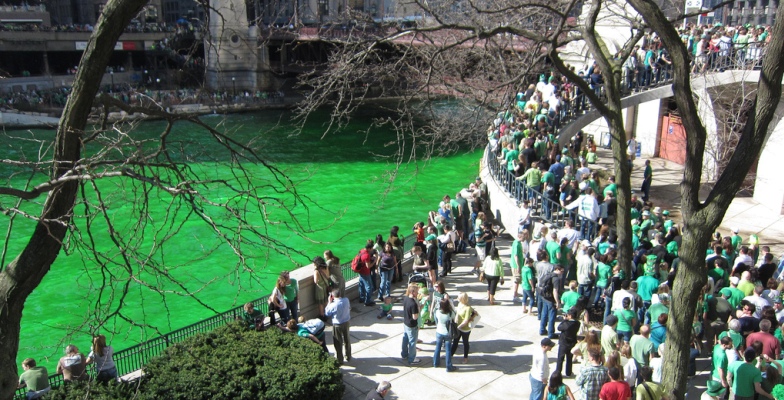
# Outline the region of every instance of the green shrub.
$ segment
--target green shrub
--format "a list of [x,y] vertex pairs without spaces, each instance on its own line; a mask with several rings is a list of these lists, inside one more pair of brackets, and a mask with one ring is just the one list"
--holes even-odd
[[60,400],[93,399],[186,400],[262,399],[269,400],[341,399],[344,391],[341,373],[334,358],[323,352],[320,346],[309,340],[273,329],[262,332],[249,331],[240,324],[232,324],[205,334],[199,334],[167,349],[162,355],[151,360],[144,368],[145,375],[140,385],[133,384],[103,385],[77,385],[53,391],[50,398]]
[[87,398],[94,400],[105,400],[132,399],[137,392],[138,384],[124,383],[119,383],[99,384],[95,382],[73,382],[61,386],[49,392],[44,398],[47,400],[83,400]]

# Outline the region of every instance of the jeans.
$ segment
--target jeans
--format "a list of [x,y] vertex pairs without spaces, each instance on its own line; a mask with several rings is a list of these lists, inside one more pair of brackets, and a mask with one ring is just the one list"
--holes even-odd
[[459,336],[455,337],[452,342],[450,351],[454,357],[454,353],[455,354],[461,338],[463,342],[464,354],[464,358],[468,358],[470,348],[469,341],[470,331],[467,332],[459,331]]
[[345,344],[345,353],[346,359],[351,359],[351,345],[349,333],[349,321],[341,324],[333,324],[333,343],[335,350],[337,361],[342,364],[344,360],[343,347]]
[[643,193],[643,201],[648,201],[650,189],[652,181],[651,179],[645,179],[642,184],[641,189]]
[[534,306],[534,299],[533,290],[524,290],[526,289],[522,290],[522,302],[523,306],[527,306],[532,309]]
[[612,298],[610,297],[605,297],[605,305],[604,316],[605,320],[611,313],[612,303]]
[[643,301],[643,302],[642,306],[638,309],[638,321],[642,321],[639,323],[650,324],[650,321],[648,321],[649,315],[645,315],[647,314],[647,310],[651,307],[651,301]]
[[444,351],[446,360],[446,369],[450,371],[453,367],[452,358],[452,354],[449,347],[450,345],[450,335],[448,334],[443,335],[436,333],[436,341],[434,354],[433,359],[433,364],[434,368],[439,366],[440,357],[442,346],[444,347]]
[[598,307],[601,300],[601,296],[605,288],[603,287],[597,286],[593,286],[592,290],[590,298],[591,298],[591,303],[594,308]]
[[380,270],[381,282],[379,293],[379,300],[383,300],[385,298],[390,296],[391,282],[393,278],[394,270]]
[[290,312],[290,319],[297,321],[299,316],[298,309],[298,298],[295,298],[294,300],[290,302],[286,302],[287,306],[287,308]]
[[577,218],[581,219],[580,220],[580,236],[581,240],[592,240],[595,233],[594,229],[596,222],[587,218],[581,216]]
[[536,379],[529,375],[529,379],[531,386],[531,393],[529,399],[532,400],[542,400],[544,393],[544,388],[545,386],[543,382]]
[[275,312],[277,312],[281,320],[281,323],[285,325],[288,320],[291,318],[290,311],[287,307],[286,309],[280,309],[276,311],[270,311],[269,313],[270,321],[270,325],[272,326],[277,324],[275,316]]
[[622,336],[624,341],[629,342],[632,336],[632,331],[627,331],[617,330],[616,333],[620,336]]
[[371,287],[372,289],[369,296],[372,300],[372,296],[379,288],[379,279],[377,269],[375,269],[375,268],[371,270]]
[[588,300],[589,304],[592,299],[591,297],[592,293],[593,283],[588,283],[590,284],[579,284],[578,287],[578,293],[580,296],[584,296]]
[[372,284],[371,275],[369,274],[364,275],[360,274],[359,279],[359,298],[361,302],[367,304],[372,302]]
[[407,360],[409,364],[415,360],[416,356],[416,345],[418,337],[418,326],[410,327],[404,324],[404,333],[402,341],[402,348],[401,357]]
[[547,331],[548,337],[553,338],[555,337],[555,332],[554,325],[556,317],[556,311],[555,306],[553,302],[546,299],[540,297],[542,306],[539,313],[541,317],[540,324],[540,333],[544,333],[547,327]]

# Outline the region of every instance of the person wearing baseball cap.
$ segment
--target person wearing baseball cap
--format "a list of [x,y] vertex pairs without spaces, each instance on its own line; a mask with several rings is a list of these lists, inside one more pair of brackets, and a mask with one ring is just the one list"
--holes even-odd
[[550,375],[548,355],[546,354],[556,345],[550,338],[546,337],[541,340],[541,349],[537,349],[534,351],[529,378],[531,385],[531,389],[530,400],[541,400],[544,395],[544,390]]

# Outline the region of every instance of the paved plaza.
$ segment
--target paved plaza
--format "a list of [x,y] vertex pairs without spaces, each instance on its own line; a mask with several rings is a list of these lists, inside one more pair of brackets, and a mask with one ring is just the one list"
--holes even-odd
[[[405,285],[401,283],[393,286],[395,302],[394,320],[377,319],[378,311],[377,307],[366,307],[353,299],[351,329],[353,359],[341,367],[346,388],[344,398],[348,400],[362,399],[380,381],[386,380],[392,383],[392,392],[386,397],[393,399],[477,399],[528,398],[530,391],[528,376],[533,351],[540,345],[539,322],[535,315],[523,315],[520,303],[512,303],[512,278],[508,269],[509,249],[512,238],[507,233],[496,242],[507,269],[506,285],[500,286],[496,295],[497,305],[491,306],[486,299],[486,285],[479,282],[471,272],[475,257],[472,248],[467,253],[455,255],[453,273],[446,277],[447,291],[454,300],[460,292],[466,292],[482,318],[470,336],[470,349],[469,362],[462,365],[462,345],[458,348],[454,362],[459,371],[447,373],[442,359],[439,368],[432,368],[432,358],[435,345],[435,326],[420,329],[421,342],[417,356],[423,361],[417,367],[408,366],[400,357],[403,332],[400,298],[404,295]],[[780,242],[782,235],[781,214],[757,205],[749,198],[738,198],[732,204],[720,229],[725,234],[732,227],[738,226],[744,239],[753,232],[760,236],[762,244],[769,244],[778,256],[784,249]],[[652,160],[654,176],[651,198],[657,205],[670,210],[679,220],[679,199],[678,184],[682,176],[682,166],[657,158]],[[690,379],[687,399],[698,399],[702,392],[710,369],[710,359],[702,355],[698,360],[697,376]],[[634,189],[641,183],[644,159],[636,159],[632,180]],[[600,150],[600,162],[595,168],[606,169],[611,168],[611,159],[608,150]],[[557,347],[549,353],[552,371],[555,367]],[[573,377],[564,379],[579,399]],[[327,334],[330,351],[333,352],[331,334]],[[574,374],[579,373],[580,365],[575,363]]]

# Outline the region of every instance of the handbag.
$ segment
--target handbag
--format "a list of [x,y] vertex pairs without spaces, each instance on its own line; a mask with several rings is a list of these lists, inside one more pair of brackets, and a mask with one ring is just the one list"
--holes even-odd
[[484,271],[482,271],[479,276],[479,280],[481,283],[485,283],[486,281],[486,279]]

